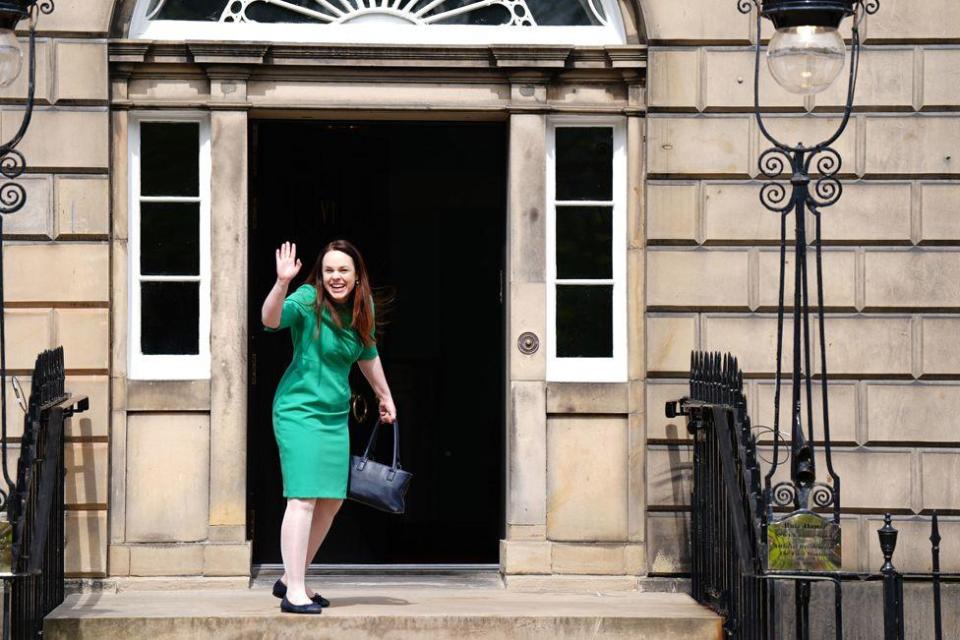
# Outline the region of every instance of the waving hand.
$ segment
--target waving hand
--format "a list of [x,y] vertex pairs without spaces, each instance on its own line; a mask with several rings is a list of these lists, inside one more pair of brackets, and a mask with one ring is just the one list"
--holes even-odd
[[296,246],[294,243],[286,242],[281,247],[276,250],[276,268],[278,280],[288,283],[298,274],[302,266],[301,262],[296,256]]

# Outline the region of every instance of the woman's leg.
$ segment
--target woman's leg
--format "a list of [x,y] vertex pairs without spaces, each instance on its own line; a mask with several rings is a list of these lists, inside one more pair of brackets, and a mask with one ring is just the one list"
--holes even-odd
[[[330,529],[334,518],[342,505],[343,500],[337,499],[317,499],[313,514],[304,570],[306,572]],[[311,589],[306,588],[307,597],[311,597],[315,594]],[[286,574],[280,579],[286,585],[288,578]]]
[[318,499],[316,508],[314,512],[310,534],[309,543],[306,559],[306,567],[308,568],[330,530],[334,518],[342,504],[343,500],[335,499]]
[[281,552],[286,576],[287,592],[286,597],[289,602],[295,605],[302,605],[309,604],[310,600],[305,591],[305,578],[304,571],[310,537],[311,527],[316,504],[316,499],[292,499],[288,499],[281,529]]

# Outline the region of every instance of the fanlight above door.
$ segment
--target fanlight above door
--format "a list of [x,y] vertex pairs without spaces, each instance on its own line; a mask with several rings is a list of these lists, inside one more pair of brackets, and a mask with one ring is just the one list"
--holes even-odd
[[[622,44],[623,32],[616,0],[140,0],[131,28],[131,37],[191,39],[201,37],[219,39],[304,40],[304,34],[313,33],[311,39],[321,42],[391,42],[468,44],[506,42],[589,44]],[[349,35],[337,36],[338,29]],[[277,30],[281,24],[286,31]]]
[[[449,23],[466,17],[469,24],[471,17],[494,24],[513,26],[536,26],[536,20],[525,0],[478,0],[466,3],[449,0],[314,0],[307,4],[299,4],[286,0],[231,0],[225,7],[220,17],[220,22],[249,22],[253,18],[247,11],[260,5],[270,5],[321,22],[331,24],[342,24],[372,19],[379,21],[421,25]],[[605,23],[605,15],[591,2],[587,2],[592,18],[599,24]]]

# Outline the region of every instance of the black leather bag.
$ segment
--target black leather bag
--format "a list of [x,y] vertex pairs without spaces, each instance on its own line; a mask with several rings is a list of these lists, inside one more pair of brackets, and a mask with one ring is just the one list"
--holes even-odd
[[401,514],[405,512],[405,496],[412,476],[410,472],[402,470],[399,459],[399,426],[397,420],[393,421],[393,456],[392,465],[385,465],[370,459],[371,450],[376,440],[381,421],[377,420],[362,456],[351,456],[347,498],[388,513]]

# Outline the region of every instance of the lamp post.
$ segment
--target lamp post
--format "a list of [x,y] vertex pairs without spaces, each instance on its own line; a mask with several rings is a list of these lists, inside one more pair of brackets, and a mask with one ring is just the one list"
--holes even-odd
[[[773,145],[758,156],[758,171],[769,180],[760,188],[760,201],[767,209],[781,217],[776,381],[774,405],[774,460],[763,482],[767,522],[773,521],[773,507],[791,507],[795,510],[809,510],[811,499],[818,508],[832,508],[834,524],[839,524],[840,502],[840,480],[832,464],[830,437],[821,244],[821,211],[839,201],[843,188],[838,176],[843,161],[840,155],[831,145],[840,137],[850,120],[856,83],[860,50],[859,26],[865,15],[877,12],[880,0],[738,0],[738,9],[745,14],[756,10],[757,43],[755,48],[754,113],[761,134]],[[763,18],[771,21],[776,30],[767,47],[767,65],[776,82],[790,92],[807,95],[818,93],[829,87],[842,70],[847,48],[837,30],[846,18],[853,18],[847,95],[840,124],[833,134],[815,145],[789,145],[776,138],[766,127],[760,106],[761,28]],[[792,368],[790,480],[771,485],[779,463],[780,412],[786,270],[787,219],[792,213],[795,224],[792,324],[793,343]],[[816,264],[816,309],[818,325],[825,464],[832,483],[817,482],[814,454],[810,313],[808,277],[806,211],[812,214],[814,230],[813,246]],[[777,181],[786,174],[789,180]]]
[[2,471],[8,490],[0,490],[0,508],[5,505],[7,497],[14,484],[7,467],[7,450],[6,363],[5,352],[6,344],[4,314],[3,265],[3,220],[5,215],[19,211],[26,203],[26,192],[22,185],[13,181],[23,173],[26,163],[23,155],[16,149],[29,127],[34,104],[36,59],[35,52],[35,27],[38,13],[49,14],[54,10],[54,0],[0,0],[0,87],[8,86],[16,80],[21,71],[23,55],[14,31],[22,19],[29,19],[28,72],[28,85],[26,107],[20,126],[14,135],[0,146],[0,175],[10,180],[0,185],[0,426],[0,438],[2,442]]

